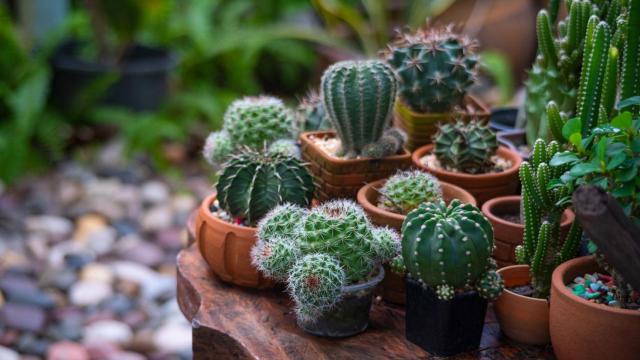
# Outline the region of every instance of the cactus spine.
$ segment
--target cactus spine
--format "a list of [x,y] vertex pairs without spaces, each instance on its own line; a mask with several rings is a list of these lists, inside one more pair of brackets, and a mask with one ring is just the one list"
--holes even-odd
[[412,170],[408,171],[401,171],[389,178],[384,185],[379,191],[381,196],[379,206],[394,212],[402,214],[406,214],[417,207],[422,203],[442,200],[442,190],[440,184],[436,178],[430,174],[419,170]]
[[[629,0],[628,16],[626,28],[625,44],[623,54],[621,83],[621,99],[626,99],[640,94],[640,0]],[[635,111],[638,111],[637,106]]]
[[323,105],[321,96],[315,91],[310,91],[302,100],[298,106],[296,113],[298,130],[303,131],[312,131],[325,130],[330,128],[329,120]]
[[454,123],[445,123],[438,126],[438,131],[434,137],[434,153],[442,165],[467,173],[473,174],[485,172],[492,167],[491,157],[495,155],[498,145],[496,135],[488,126],[484,125],[477,121],[472,121],[468,123],[459,120]]

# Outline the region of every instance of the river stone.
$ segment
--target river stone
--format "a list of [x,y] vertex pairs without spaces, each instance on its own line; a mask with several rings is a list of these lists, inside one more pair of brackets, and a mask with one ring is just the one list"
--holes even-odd
[[89,306],[96,305],[103,301],[112,295],[112,289],[110,285],[102,282],[94,281],[81,281],[71,286],[69,298],[72,304],[80,306]]
[[47,352],[47,360],[89,360],[89,354],[87,350],[80,344],[73,342],[63,341],[52,344],[49,348]]
[[129,326],[121,322],[114,320],[101,320],[92,323],[84,328],[84,342],[86,343],[107,342],[117,344],[125,344],[131,340],[133,336],[133,334]]

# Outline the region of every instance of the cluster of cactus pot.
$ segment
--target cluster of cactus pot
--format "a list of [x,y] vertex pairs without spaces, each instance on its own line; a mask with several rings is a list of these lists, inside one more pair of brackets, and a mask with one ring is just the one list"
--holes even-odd
[[498,144],[495,132],[486,125],[474,120],[467,123],[461,120],[451,123],[445,123],[438,126],[438,131],[434,136],[434,153],[440,164],[447,168],[452,168],[462,172],[471,174],[484,173],[493,166],[491,158],[495,155],[498,148]]
[[438,201],[442,199],[442,190],[439,182],[433,175],[419,170],[410,170],[406,171],[401,171],[389,178],[379,190],[380,194],[379,206],[399,214],[405,214],[418,207],[421,203]]

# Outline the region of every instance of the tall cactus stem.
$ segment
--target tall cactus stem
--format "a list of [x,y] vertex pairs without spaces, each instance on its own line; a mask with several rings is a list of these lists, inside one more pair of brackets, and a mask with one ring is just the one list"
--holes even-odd
[[640,0],[629,0],[629,5],[628,22],[626,26],[625,46],[623,52],[622,70],[621,79],[621,99],[625,99],[640,94]]

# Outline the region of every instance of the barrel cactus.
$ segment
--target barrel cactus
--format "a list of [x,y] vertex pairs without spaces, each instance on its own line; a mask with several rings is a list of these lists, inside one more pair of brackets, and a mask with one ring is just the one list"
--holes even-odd
[[453,200],[448,207],[443,201],[435,203],[424,203],[407,215],[402,227],[402,256],[409,276],[426,286],[434,288],[438,297],[443,300],[452,299],[457,290],[476,289],[481,296],[491,300],[499,295],[503,285],[500,277],[495,272],[495,262],[490,258],[494,245],[493,230],[491,224],[475,206],[463,203],[458,200]]
[[474,120],[468,123],[459,120],[454,123],[445,123],[438,126],[438,131],[434,137],[434,154],[443,166],[455,169],[459,171],[471,174],[483,173],[492,167],[492,158],[496,153],[498,146],[497,140],[495,132],[486,125]]
[[265,154],[251,150],[246,150],[231,159],[226,163],[216,186],[220,206],[232,216],[245,220],[249,225],[253,225],[269,212],[273,208],[280,204],[290,203],[305,207],[309,206],[314,190],[313,178],[300,160],[282,153],[269,153]]
[[439,113],[450,112],[454,107],[462,105],[468,88],[475,81],[478,63],[474,44],[466,38],[452,31],[452,27],[421,29],[414,33],[399,33],[397,37],[388,47],[385,53],[385,58],[398,75],[399,79],[399,95],[403,102],[414,111],[422,113]]
[[332,126],[336,131],[342,146],[341,155],[347,158],[353,158],[359,155],[367,145],[378,142],[388,126],[396,97],[397,85],[395,76],[391,68],[383,62],[378,60],[368,60],[366,61],[343,61],[330,66],[324,73],[321,81],[322,97],[323,104]]
[[436,178],[430,174],[419,170],[411,170],[407,171],[401,171],[389,178],[380,189],[380,197],[378,206],[400,214],[406,214],[417,207],[422,203],[442,200],[442,190],[440,184]]

